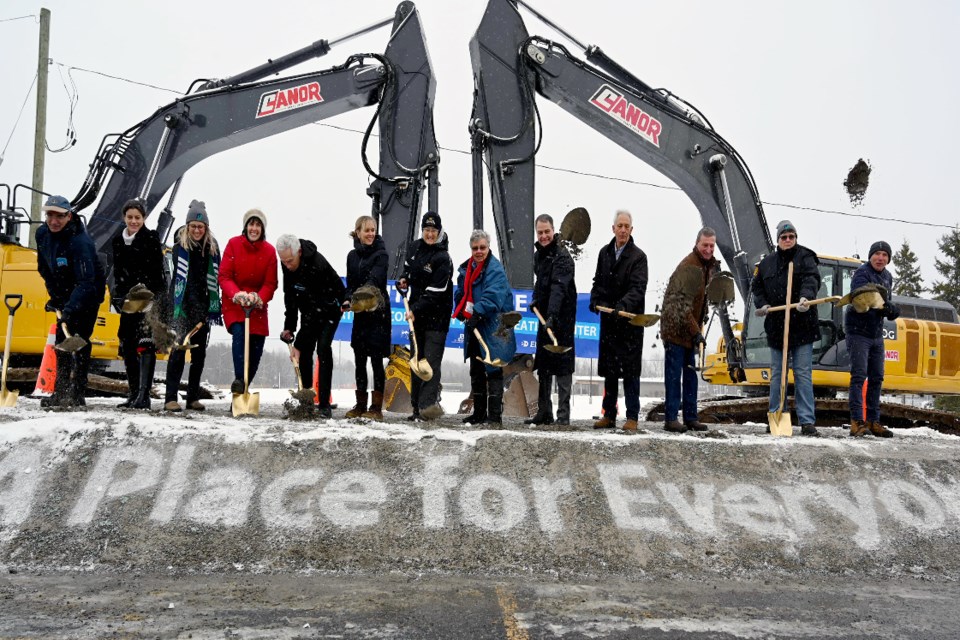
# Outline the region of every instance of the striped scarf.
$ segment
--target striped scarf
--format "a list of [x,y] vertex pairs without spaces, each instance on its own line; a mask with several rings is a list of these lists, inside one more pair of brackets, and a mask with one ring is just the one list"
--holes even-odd
[[[174,318],[185,318],[185,312],[183,308],[183,301],[186,289],[189,266],[189,252],[180,245],[176,245],[174,251],[175,260],[174,289]],[[218,277],[220,260],[219,254],[212,254],[208,260],[207,275],[206,280],[209,302],[207,322],[211,324],[222,325],[221,306],[220,302]]]

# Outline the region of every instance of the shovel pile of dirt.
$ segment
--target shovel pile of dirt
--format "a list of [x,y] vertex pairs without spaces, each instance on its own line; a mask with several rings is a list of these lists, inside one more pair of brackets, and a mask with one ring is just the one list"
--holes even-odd
[[869,182],[869,178],[872,168],[869,162],[861,158],[849,171],[847,177],[843,183],[850,199],[852,205],[856,207],[862,205]]

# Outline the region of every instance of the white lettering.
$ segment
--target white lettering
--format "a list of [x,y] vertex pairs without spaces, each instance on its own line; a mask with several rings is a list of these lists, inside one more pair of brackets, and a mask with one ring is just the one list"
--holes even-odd
[[423,526],[429,528],[443,528],[446,524],[447,502],[447,493],[457,486],[457,479],[448,473],[452,469],[458,466],[460,459],[456,456],[434,456],[426,459],[423,473],[413,481],[414,486],[421,488],[423,492]]
[[[464,521],[484,530],[500,532],[509,530],[522,522],[526,517],[528,507],[520,488],[505,478],[492,474],[480,474],[464,482],[460,492],[460,507]],[[486,498],[487,494],[493,494],[488,501]]]
[[769,493],[757,486],[744,484],[735,484],[719,492],[720,499],[727,513],[730,522],[759,535],[783,535],[784,531],[778,515],[777,505]]
[[[157,484],[162,472],[162,458],[160,453],[151,447],[144,446],[120,447],[103,450],[81,496],[68,519],[68,525],[85,525],[91,522],[102,500],[116,498],[144,490]],[[119,468],[117,475],[124,475],[122,479],[114,477]]]
[[670,534],[671,530],[668,522],[665,518],[634,515],[632,507],[640,505],[659,505],[658,501],[649,489],[626,490],[623,484],[624,480],[643,478],[647,478],[647,469],[641,464],[599,464],[598,469],[600,477],[616,526],[622,529],[635,530],[646,530],[663,534]]
[[254,481],[251,474],[239,468],[224,468],[207,472],[199,480],[200,491],[190,499],[184,510],[184,516],[188,519],[203,524],[214,525],[221,523],[226,526],[239,526],[246,523],[249,504],[255,489]]
[[879,547],[880,539],[876,512],[872,493],[866,481],[850,481],[848,485],[852,499],[848,498],[840,488],[832,485],[813,485],[812,489],[821,499],[824,504],[852,522],[857,528],[857,532],[853,537],[853,541],[864,550],[872,550]]
[[335,524],[342,527],[353,528],[378,524],[380,510],[361,508],[366,505],[380,505],[386,500],[387,492],[383,480],[375,474],[365,471],[350,471],[335,474],[326,486],[320,498],[320,511]]
[[268,485],[261,495],[261,516],[267,525],[285,528],[308,529],[312,527],[314,518],[310,512],[311,500],[309,496],[297,500],[295,505],[287,506],[287,492],[294,488],[305,487],[311,487],[319,482],[324,472],[319,469],[299,469],[285,473]]
[[558,507],[559,498],[563,495],[572,492],[572,483],[569,478],[564,477],[552,481],[546,478],[533,478],[532,483],[534,495],[534,504],[541,530],[549,534],[556,534],[563,531],[563,520]]
[[180,501],[189,486],[189,469],[195,450],[194,445],[179,445],[174,453],[164,484],[156,499],[150,518],[164,524],[169,523],[173,518]]
[[656,486],[667,503],[674,508],[685,526],[702,535],[715,535],[717,531],[716,527],[714,505],[714,497],[716,489],[713,485],[702,483],[695,484],[693,488],[693,505],[688,502],[681,491],[674,483],[657,483]]
[[901,480],[894,480],[881,482],[878,491],[878,497],[892,517],[906,526],[926,531],[936,530],[944,526],[946,517],[943,510],[938,503],[925,492],[907,481]]
[[41,476],[38,471],[42,458],[42,453],[40,449],[31,447],[16,449],[7,454],[0,463],[0,486],[10,479],[5,490],[0,491],[0,525],[6,526],[17,526],[24,522],[29,515],[31,507]]

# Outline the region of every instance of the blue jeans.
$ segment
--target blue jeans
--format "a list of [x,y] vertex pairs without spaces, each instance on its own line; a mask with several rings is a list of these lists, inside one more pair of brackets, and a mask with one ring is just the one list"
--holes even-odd
[[868,384],[866,400],[867,407],[866,421],[879,422],[880,416],[880,397],[884,377],[885,349],[883,337],[871,338],[847,333],[846,342],[851,362],[851,371],[849,397],[849,406],[852,420],[864,421],[862,389],[865,382]]
[[[812,380],[812,367],[813,343],[790,348],[788,365],[793,369],[795,393],[795,402],[797,417],[801,425],[815,425],[815,413],[814,394]],[[769,411],[774,412],[778,410],[780,402],[780,384],[782,372],[782,365],[783,351],[775,348],[770,348],[771,368]]]
[[678,413],[682,405],[683,422],[697,421],[698,417],[697,408],[697,398],[698,376],[695,366],[695,353],[693,348],[687,348],[681,345],[665,342],[665,422],[677,420]]
[[[235,322],[229,327],[229,331],[233,338],[232,343],[232,355],[236,380],[244,380],[244,322]],[[264,347],[266,336],[250,334],[250,350],[249,381],[252,382],[256,374]]]
[[[639,401],[639,391],[640,385],[639,376],[625,376],[623,380],[625,406],[627,419],[638,420],[640,406]],[[616,418],[617,412],[617,407],[619,379],[615,376],[605,377],[604,383],[605,393],[602,405],[605,417],[612,420]]]

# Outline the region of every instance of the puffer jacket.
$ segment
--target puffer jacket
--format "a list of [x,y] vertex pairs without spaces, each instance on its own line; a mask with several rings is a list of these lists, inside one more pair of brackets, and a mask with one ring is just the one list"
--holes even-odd
[[877,339],[883,336],[883,320],[894,320],[900,316],[899,308],[891,302],[891,293],[893,285],[892,274],[886,269],[878,272],[867,262],[858,267],[853,276],[851,283],[851,292],[868,284],[876,284],[885,288],[884,300],[887,304],[884,309],[870,309],[863,313],[858,313],[853,309],[853,305],[848,305],[844,319],[844,329],[846,333]]
[[[761,259],[750,285],[756,309],[766,305],[779,306],[787,304],[786,297],[788,273],[788,264],[792,261],[794,265],[791,304],[798,303],[801,297],[811,300],[816,299],[820,285],[819,259],[813,251],[799,244],[787,251],[779,249]],[[789,348],[812,343],[820,338],[819,319],[816,309],[812,308],[806,312],[799,312],[795,309],[791,309]],[[785,313],[781,311],[766,314],[764,325],[768,346],[782,351],[785,320]]]
[[[616,238],[600,251],[591,294],[591,309],[601,306],[615,308],[619,303],[626,312],[642,314],[645,308],[645,296],[648,279],[647,255],[636,245],[631,236],[618,259],[616,255]],[[626,318],[609,313],[600,313],[600,344],[598,364],[598,374],[605,377],[639,376],[642,368],[643,327],[632,326]]]
[[[553,317],[555,323],[552,330],[560,346],[574,346],[577,294],[574,262],[567,249],[560,245],[559,236],[555,236],[553,242],[544,247],[538,243],[535,245],[534,270],[536,280],[531,306],[535,306],[546,321]],[[552,343],[546,330],[541,324],[538,328],[537,339],[537,348],[534,361],[534,368],[542,373],[552,375],[562,375],[574,373],[575,349],[562,353],[554,353],[547,351],[542,347]]]
[[[663,341],[689,348],[693,348],[693,339],[701,331],[707,315],[706,286],[711,276],[719,270],[720,264],[716,257],[705,261],[695,249],[681,261],[671,276],[665,292],[661,309],[660,334]],[[683,291],[684,279],[681,272],[687,269],[699,269],[702,273],[699,285],[694,291]]]
[[224,325],[228,328],[235,323],[243,323],[246,317],[243,307],[233,302],[233,297],[241,291],[256,292],[263,302],[262,308],[253,308],[250,317],[250,334],[264,336],[269,335],[268,314],[268,304],[273,298],[278,286],[277,266],[278,260],[274,246],[262,239],[252,243],[244,234],[230,238],[222,255],[218,277],[218,281],[222,292],[221,301]]
[[405,278],[410,286],[409,303],[418,331],[448,331],[453,297],[453,266],[448,250],[448,236],[442,231],[438,241],[431,245],[420,239],[410,245],[401,278]]

